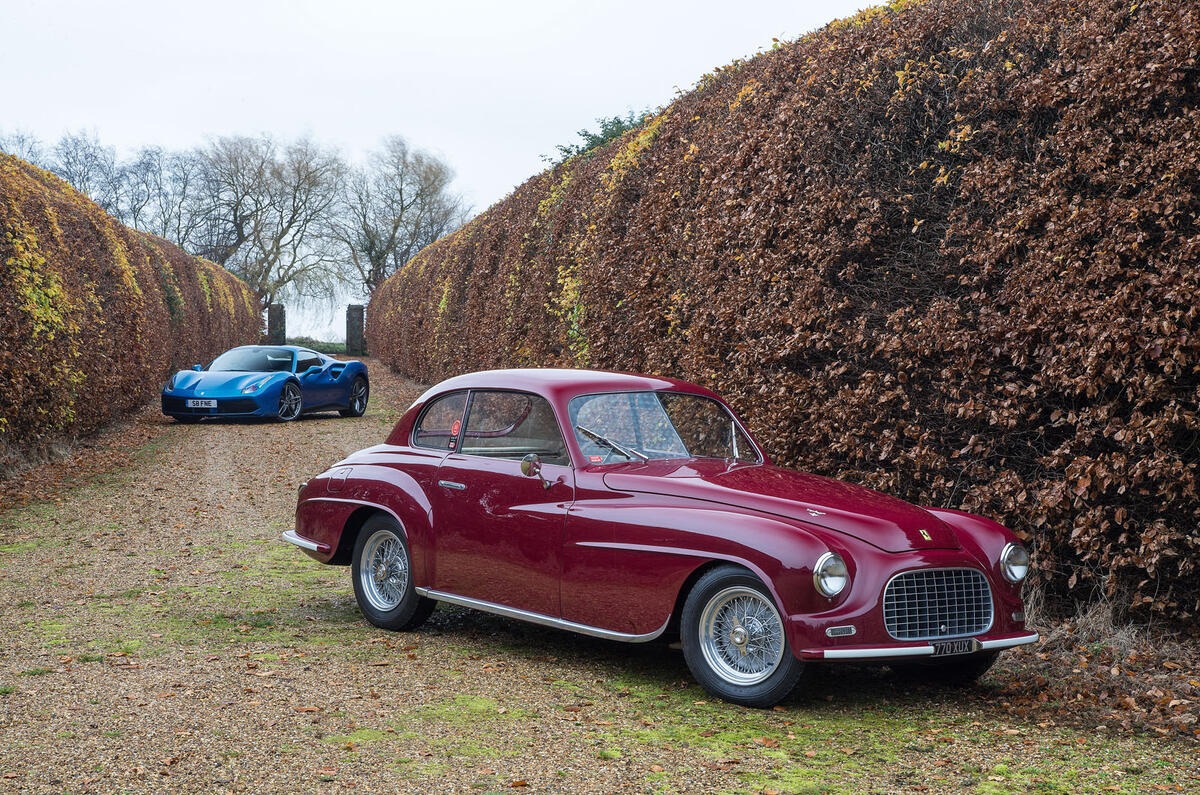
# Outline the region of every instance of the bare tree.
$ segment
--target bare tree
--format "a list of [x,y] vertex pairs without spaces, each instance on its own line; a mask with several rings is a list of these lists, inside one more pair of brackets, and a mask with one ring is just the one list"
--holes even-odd
[[158,147],[145,147],[120,167],[121,183],[119,217],[124,223],[167,239],[188,250],[195,249],[197,233],[203,223],[208,203],[203,199],[201,180],[203,161],[196,151],[171,152]]
[[64,134],[55,145],[53,150],[54,158],[49,168],[78,190],[93,199],[102,209],[114,214],[119,214],[121,179],[115,151],[112,147],[103,146],[95,135],[82,131]]
[[0,151],[13,155],[41,168],[48,168],[49,164],[48,154],[42,141],[30,133],[20,130],[15,130],[9,133],[0,134]]
[[218,139],[203,152],[203,201],[195,246],[198,252],[227,267],[270,302],[285,293],[301,297],[318,297],[332,289],[339,279],[336,257],[331,245],[330,223],[343,178],[344,166],[339,155],[303,138],[281,148],[269,136],[257,138],[235,137]]
[[349,284],[368,295],[418,251],[461,225],[468,214],[461,197],[448,190],[454,174],[445,161],[410,147],[401,136],[389,136],[363,166],[348,171],[339,154],[304,138],[283,145],[268,136],[218,138],[199,150],[171,151],[149,145],[122,161],[93,135],[82,131],[63,135],[50,154],[34,136],[19,132],[0,136],[0,148],[53,170],[124,223],[174,242],[186,250],[218,262],[250,284],[268,302],[283,298],[318,300],[344,293]]
[[346,183],[334,228],[334,232],[365,293],[369,294],[419,250],[459,226],[467,214],[461,198],[447,189],[454,173],[444,162],[429,154],[411,149],[401,136],[385,138],[381,149],[370,156],[366,167],[354,169]]

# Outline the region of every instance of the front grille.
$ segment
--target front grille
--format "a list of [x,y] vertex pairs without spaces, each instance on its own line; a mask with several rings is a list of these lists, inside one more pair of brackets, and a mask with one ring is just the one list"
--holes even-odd
[[[175,414],[192,414],[204,416],[211,416],[215,412],[210,408],[190,408],[186,406],[186,399],[177,397],[163,395],[162,400],[163,411]],[[257,403],[252,398],[232,398],[230,399],[218,399],[216,413],[252,413],[258,409]]]
[[980,571],[973,569],[927,569],[905,572],[897,575],[886,585],[883,602],[885,626],[891,636],[900,640],[922,640],[979,634],[991,627],[993,612],[992,599],[987,579]]

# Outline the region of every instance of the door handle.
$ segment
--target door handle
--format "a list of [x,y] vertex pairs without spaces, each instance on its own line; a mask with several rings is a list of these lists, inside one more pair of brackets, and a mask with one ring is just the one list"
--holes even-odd
[[442,487],[457,490],[464,490],[467,488],[465,484],[446,480],[439,480],[438,485]]

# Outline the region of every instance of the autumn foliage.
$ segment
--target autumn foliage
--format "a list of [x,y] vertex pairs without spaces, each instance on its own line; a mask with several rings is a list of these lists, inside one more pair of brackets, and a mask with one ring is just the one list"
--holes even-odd
[[14,157],[0,154],[0,351],[0,469],[36,454],[48,444],[89,432],[116,416],[139,406],[161,388],[171,370],[204,361],[225,348],[258,340],[260,315],[257,297],[242,283],[216,264],[190,256],[163,240],[124,227],[60,179]]
[[937,0],[874,9],[716,73],[616,142],[538,175],[456,233],[425,249],[376,292],[368,312],[370,350],[404,373],[427,380],[475,369],[528,365],[589,366],[675,375],[707,384],[729,398],[778,462],[866,484],[922,504],[952,506],[998,518],[1032,541],[1039,577],[1052,597],[1090,599],[1104,592],[1141,614],[1187,618],[1198,609],[1200,339],[1200,5],[1170,2]]

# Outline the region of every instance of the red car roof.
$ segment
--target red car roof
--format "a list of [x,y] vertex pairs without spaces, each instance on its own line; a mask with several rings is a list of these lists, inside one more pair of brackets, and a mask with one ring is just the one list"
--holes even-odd
[[692,383],[676,379],[654,376],[594,370],[549,368],[528,368],[484,371],[455,376],[438,384],[422,395],[421,403],[436,394],[457,389],[509,389],[527,391],[543,395],[557,404],[579,395],[600,392],[662,390],[687,392],[716,397],[710,390]]

